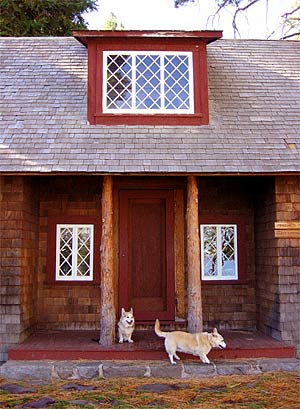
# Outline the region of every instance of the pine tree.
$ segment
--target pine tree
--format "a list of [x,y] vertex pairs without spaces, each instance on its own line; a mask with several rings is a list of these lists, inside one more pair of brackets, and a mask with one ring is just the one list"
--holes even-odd
[[72,30],[86,29],[87,26],[82,15],[85,12],[96,10],[96,0],[4,0],[0,0],[0,36],[67,36],[72,34]]

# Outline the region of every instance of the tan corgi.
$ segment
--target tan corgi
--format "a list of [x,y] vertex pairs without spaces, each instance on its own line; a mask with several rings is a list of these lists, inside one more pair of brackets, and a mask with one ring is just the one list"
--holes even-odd
[[172,364],[176,364],[174,359],[181,360],[176,353],[177,351],[199,356],[202,362],[209,364],[210,362],[207,355],[213,347],[226,348],[226,344],[222,336],[218,332],[216,328],[214,329],[212,333],[204,332],[192,334],[182,331],[164,332],[160,330],[160,324],[158,319],[156,319],[155,326],[155,333],[160,337],[165,338],[165,349],[167,353]]

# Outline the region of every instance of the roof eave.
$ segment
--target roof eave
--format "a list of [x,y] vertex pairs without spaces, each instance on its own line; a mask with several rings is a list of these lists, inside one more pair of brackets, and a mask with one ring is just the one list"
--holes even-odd
[[114,31],[106,30],[77,30],[73,32],[73,37],[85,46],[87,47],[89,39],[120,38],[178,38],[195,39],[204,40],[208,44],[222,38],[222,31],[211,31],[207,30],[193,31],[162,30],[145,30],[141,31],[137,30],[118,30]]

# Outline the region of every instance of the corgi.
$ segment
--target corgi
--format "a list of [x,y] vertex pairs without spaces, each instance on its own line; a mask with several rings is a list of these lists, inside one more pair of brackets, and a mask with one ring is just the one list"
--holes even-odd
[[192,334],[182,331],[164,332],[160,330],[160,324],[158,319],[156,319],[155,325],[154,329],[156,334],[160,337],[165,338],[165,349],[169,357],[171,364],[176,364],[174,359],[181,360],[176,353],[177,351],[186,353],[194,355],[199,357],[203,363],[209,364],[210,362],[207,355],[213,347],[226,348],[226,344],[222,336],[218,332],[216,328],[214,329],[212,333],[204,332]]
[[121,311],[121,316],[119,321],[118,324],[118,341],[119,343],[123,343],[124,341],[128,341],[129,343],[133,343],[132,337],[131,339],[135,326],[135,321],[133,313],[133,309],[132,308],[127,313],[123,307]]

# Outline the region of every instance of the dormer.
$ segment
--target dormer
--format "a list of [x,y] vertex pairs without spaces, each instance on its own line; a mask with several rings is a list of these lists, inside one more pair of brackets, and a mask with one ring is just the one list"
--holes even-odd
[[209,124],[208,103],[208,89],[206,45],[222,37],[222,31],[91,31],[74,31],[72,35],[88,49],[88,120],[90,124],[115,125],[125,124],[130,125],[205,125]]

